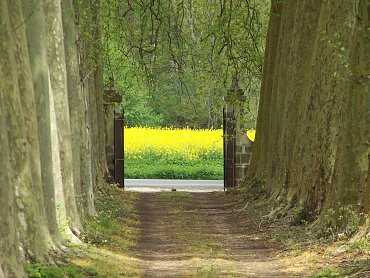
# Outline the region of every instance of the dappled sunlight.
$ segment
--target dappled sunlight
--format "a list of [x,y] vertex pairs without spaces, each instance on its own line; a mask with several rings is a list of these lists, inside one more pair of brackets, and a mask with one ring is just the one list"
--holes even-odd
[[118,252],[113,252],[104,248],[90,247],[85,250],[85,256],[82,258],[77,258],[72,260],[71,263],[81,267],[90,269],[95,272],[100,276],[105,277],[140,277],[139,264],[139,260],[127,254]]

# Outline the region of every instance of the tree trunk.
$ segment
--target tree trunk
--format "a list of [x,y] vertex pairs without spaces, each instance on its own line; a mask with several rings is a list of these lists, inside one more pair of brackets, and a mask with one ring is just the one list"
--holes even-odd
[[87,196],[83,193],[81,184],[90,182],[91,168],[86,166],[86,159],[91,159],[86,154],[85,148],[86,142],[84,112],[84,104],[82,91],[79,85],[79,81],[78,77],[79,73],[77,47],[76,43],[77,37],[75,30],[75,14],[72,0],[62,1],[62,10],[64,37],[64,42],[66,61],[66,68],[69,109],[72,138],[73,178],[77,204],[80,214],[84,217],[90,215],[87,211],[88,207],[86,203]]
[[[14,48],[18,55],[19,46],[26,43],[25,40],[18,41],[15,46],[10,24],[4,24],[2,32],[0,50],[4,54],[1,64],[8,66],[2,68],[2,72],[4,92],[5,109],[7,118],[7,124],[9,129],[8,136],[10,153],[11,179],[11,187],[14,191],[16,199],[16,205],[17,217],[16,222],[18,226],[17,230],[24,254],[27,259],[42,261],[47,260],[48,256],[48,252],[51,242],[43,208],[42,203],[37,201],[38,195],[42,192],[39,183],[34,187],[34,183],[29,151],[30,146],[28,140],[22,107],[18,77],[21,82],[21,89],[26,89],[23,85],[30,86],[27,90],[32,90],[32,84],[28,83],[24,84],[26,78],[31,78],[22,67],[22,73],[18,73],[18,67],[23,65],[26,61],[21,58],[28,58],[17,55],[17,60],[14,54]],[[21,7],[13,1],[10,5],[10,13],[12,16],[15,7],[19,12]],[[22,39],[17,36],[15,40]]]
[[[102,68],[84,64],[78,64],[76,37],[72,0],[63,1],[63,20],[60,1],[54,0],[13,0],[0,0],[0,141],[0,183],[5,186],[0,186],[0,264],[0,277],[25,277],[22,265],[27,261],[36,262],[52,261],[51,252],[63,247],[62,235],[71,242],[80,242],[75,234],[81,231],[80,215],[91,215],[95,214],[93,183],[101,181],[104,147],[102,123],[98,123],[102,110],[102,92]],[[78,78],[82,65],[93,73],[80,84]],[[89,119],[93,119],[94,131],[90,133],[91,123]],[[77,207],[76,198],[83,199]],[[91,86],[85,88],[81,84]],[[70,123],[71,117],[74,122]]]
[[[68,218],[67,218],[61,173],[58,136],[56,124],[53,95],[51,88],[47,57],[47,46],[45,22],[45,18],[43,8],[43,4],[42,0],[32,1],[22,0],[23,12],[28,19],[25,23],[29,57],[30,61],[35,97],[37,116],[41,169],[45,210],[47,215],[50,231],[54,239],[59,237],[58,234],[61,230],[65,236],[77,241],[68,226]],[[40,39],[35,40],[36,37]]]
[[[88,12],[92,16],[88,20],[84,19],[79,21],[80,24],[79,29],[84,35],[80,38],[78,47],[80,60],[80,75],[82,90],[84,92],[86,104],[86,114],[88,126],[86,130],[90,140],[91,146],[90,150],[92,159],[91,161],[93,189],[97,190],[99,186],[103,186],[102,176],[106,173],[107,167],[105,149],[103,102],[103,77],[101,55],[101,46],[99,25],[100,1],[95,1],[91,4],[81,2],[77,13],[78,18],[83,17],[82,11]],[[88,195],[94,196],[88,186],[85,190]]]
[[[10,157],[8,137],[8,131],[9,129],[6,120],[6,108],[4,100],[4,93],[8,86],[5,82],[5,78],[1,78],[0,83],[0,166],[0,195],[0,250],[0,277],[21,277],[25,275],[22,269],[17,267],[22,263],[19,252],[19,240],[16,232],[14,220],[16,218],[14,189],[11,185],[11,178],[10,176],[12,172],[10,161]],[[0,0],[0,43],[1,47],[0,58],[0,72],[3,73],[3,68],[8,65],[2,63],[7,57],[8,53],[3,50],[3,42],[6,41],[5,32],[9,31],[2,27],[9,25],[8,18],[7,0]]]
[[46,24],[46,32],[48,56],[48,63],[50,75],[51,87],[53,93],[56,118],[57,130],[59,145],[59,151],[63,188],[65,199],[65,206],[68,219],[72,222],[70,224],[73,231],[78,234],[82,230],[82,226],[80,222],[75,196],[74,182],[73,177],[72,143],[70,122],[66,72],[65,55],[63,40],[63,32],[61,8],[60,1],[52,0],[44,0],[44,12],[46,16],[45,20]]
[[369,173],[369,130],[370,124],[367,115],[366,77],[370,50],[367,42],[366,27],[368,18],[366,0],[349,1],[288,0],[286,1],[273,1],[268,34],[256,137],[251,164],[248,173],[248,181],[266,179],[266,187],[272,194],[272,199],[282,195],[288,202],[302,207],[310,220],[332,208],[338,214],[341,208],[347,208],[357,212],[369,213],[368,199],[369,193],[368,177]]
[[[0,79],[0,158],[0,184],[5,185],[6,186],[0,186],[0,233],[0,278],[11,277],[18,277],[25,276],[23,270],[18,267],[22,262],[19,252],[19,240],[16,231],[14,220],[16,217],[14,198],[14,192],[11,183],[10,175],[11,171],[10,160],[9,147],[7,135],[8,129],[5,119],[6,118],[5,111],[3,79]],[[0,22],[2,27],[6,18],[4,11],[6,11],[5,4],[4,6],[5,0],[0,0]],[[0,72],[2,72],[3,65],[0,63]],[[0,53],[0,60],[1,58],[3,53]],[[3,38],[1,33],[0,38]]]
[[47,230],[45,232],[45,237],[51,242],[53,241],[59,245],[61,241],[61,237],[56,225],[56,221],[51,221],[55,226],[50,230],[55,232],[50,234],[54,237],[52,241],[49,232],[50,226],[47,219],[45,211],[41,174],[40,153],[39,147],[38,132],[36,109],[32,79],[32,75],[29,60],[25,27],[21,1],[19,0],[9,1],[9,10],[11,25],[13,32],[15,51],[15,55],[18,73],[18,80],[19,90],[21,94],[20,98],[22,105],[22,109],[24,113],[24,129],[26,134],[26,138],[29,146],[29,156],[32,163],[31,171],[32,185],[32,189],[33,195],[37,201],[38,211],[42,220],[42,227]]

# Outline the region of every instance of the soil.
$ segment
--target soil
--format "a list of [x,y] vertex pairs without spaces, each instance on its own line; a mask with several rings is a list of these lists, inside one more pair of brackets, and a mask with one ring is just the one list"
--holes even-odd
[[203,193],[163,192],[161,193],[140,193],[136,208],[140,222],[140,233],[137,244],[132,251],[140,261],[140,272],[143,277],[294,277],[293,273],[288,275],[274,258],[274,247],[257,228],[246,224],[245,217],[226,194],[222,192]]

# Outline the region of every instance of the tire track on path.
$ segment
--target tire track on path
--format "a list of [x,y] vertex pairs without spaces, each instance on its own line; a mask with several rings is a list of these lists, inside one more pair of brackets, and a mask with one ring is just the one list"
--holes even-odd
[[230,199],[223,192],[201,193],[175,192],[161,192],[159,193],[139,193],[139,198],[136,209],[140,220],[140,235],[134,251],[137,258],[141,260],[141,270],[143,277],[287,277],[281,273],[279,265],[274,260],[271,247],[267,245],[266,240],[253,228],[245,227],[245,222],[240,214],[234,210]]

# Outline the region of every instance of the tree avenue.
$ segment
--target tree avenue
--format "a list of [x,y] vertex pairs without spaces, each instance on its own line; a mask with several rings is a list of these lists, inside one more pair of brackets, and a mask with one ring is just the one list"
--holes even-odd
[[[369,15],[366,1],[277,1],[272,1],[272,7],[267,38],[264,69],[260,99],[256,139],[247,180],[250,184],[262,183],[264,187],[271,195],[271,199],[281,201],[274,214],[285,212],[293,206],[301,207],[302,220],[309,222],[315,220],[318,225],[328,225],[330,229],[339,230],[348,226],[348,231],[362,225],[362,232],[369,235],[370,187],[369,165],[370,147],[369,60]],[[361,216],[356,223],[341,222],[338,220],[343,211]]]
[[[196,127],[220,126],[223,99],[234,77],[238,81],[247,98],[245,122],[254,126],[254,107],[258,103],[257,131],[251,162],[244,184],[246,189],[262,188],[276,205],[270,216],[281,215],[295,207],[300,210],[300,221],[337,231],[344,230],[350,236],[369,237],[370,189],[370,151],[369,14],[367,0],[272,0],[267,34],[262,77],[261,66],[265,39],[263,25],[268,9],[265,1],[189,1],[47,0],[0,0],[0,277],[26,277],[24,264],[39,262],[51,264],[73,244],[83,244],[84,221],[96,214],[95,197],[98,192],[107,192],[111,189],[104,178],[107,174],[103,98],[103,84],[132,92],[126,98],[139,108],[139,113],[132,112],[132,122],[137,117],[145,118],[150,124],[159,125],[165,120],[180,126],[190,124]],[[165,105],[174,108],[174,113],[166,112]],[[343,221],[343,212],[354,216]],[[148,110],[143,109],[149,102],[153,106]],[[185,107],[180,103],[186,99]]]
[[[1,155],[0,234],[0,277],[25,277],[22,266],[25,261],[53,263],[53,257],[64,251],[66,242],[81,243],[80,234],[83,230],[81,219],[94,215],[94,191],[105,186],[102,180],[105,173],[104,134],[101,125],[103,121],[102,86],[101,67],[96,66],[98,56],[87,52],[89,48],[98,49],[100,40],[97,25],[93,23],[99,9],[99,1],[94,1],[89,7],[81,2],[45,0],[27,1],[10,1],[2,0],[0,6],[1,17],[0,70]],[[75,7],[84,8],[84,21],[80,20],[78,27],[74,21],[82,10],[75,11]],[[78,36],[83,29],[86,37]]]

